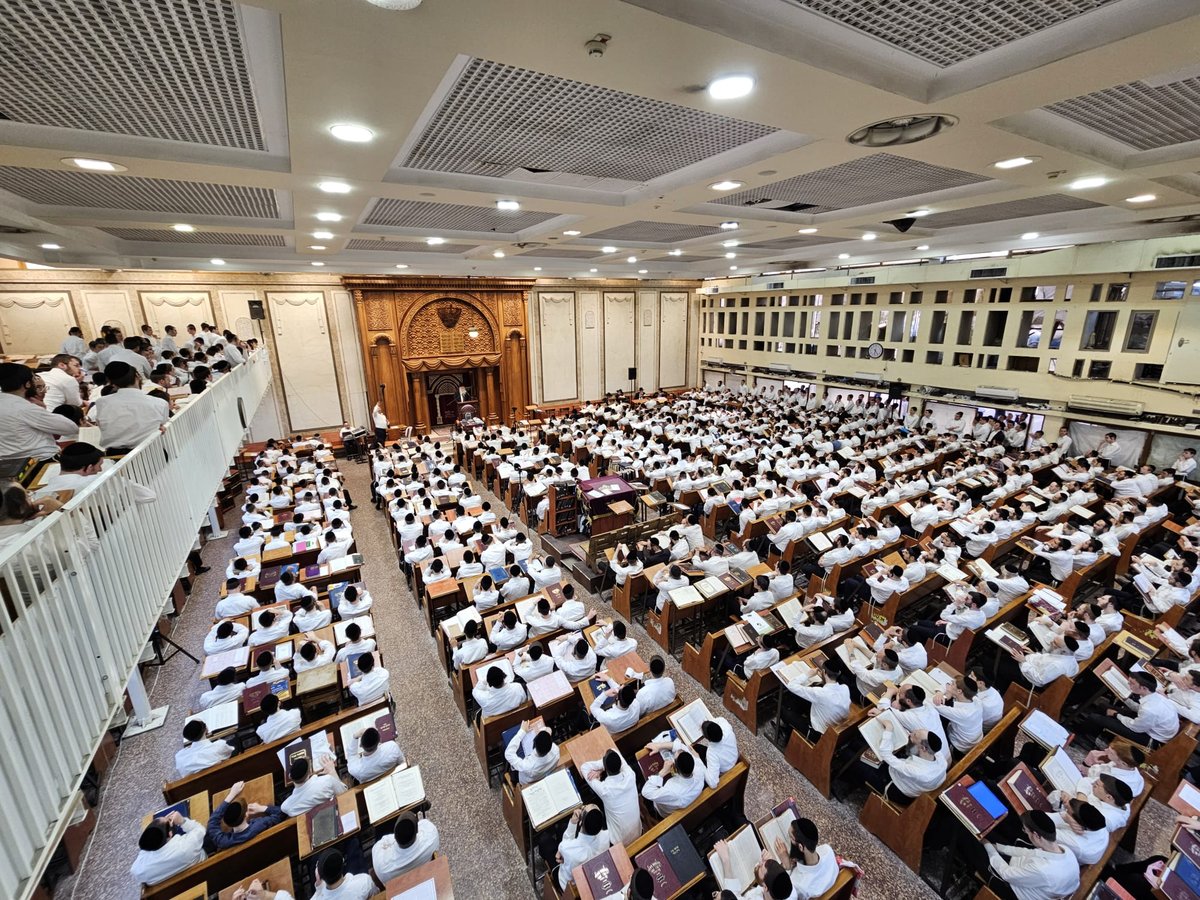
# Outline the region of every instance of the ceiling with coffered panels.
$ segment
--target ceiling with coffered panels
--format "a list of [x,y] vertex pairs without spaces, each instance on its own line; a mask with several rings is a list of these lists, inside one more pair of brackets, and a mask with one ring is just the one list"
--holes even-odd
[[[201,270],[368,272],[597,278],[736,277],[760,272],[1200,233],[1200,9],[1194,0],[481,0],[426,0],[411,12],[382,10],[363,0],[0,0],[0,255],[42,265]],[[945,115],[952,126],[920,142],[855,145],[846,136],[882,120]],[[731,73],[754,77],[754,91],[737,99],[713,99],[705,86]],[[329,129],[337,124],[363,125],[374,133],[366,143],[337,140]],[[597,34],[610,35],[604,55],[591,58],[583,46]],[[71,159],[107,160],[117,171],[81,170]],[[996,168],[995,162],[1018,157],[1033,159],[1019,168]]]

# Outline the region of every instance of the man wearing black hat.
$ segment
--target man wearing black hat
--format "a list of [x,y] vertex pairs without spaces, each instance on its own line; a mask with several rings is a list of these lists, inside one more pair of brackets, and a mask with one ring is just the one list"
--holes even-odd
[[376,891],[375,882],[369,874],[348,872],[345,859],[339,850],[333,849],[326,853],[318,864],[316,874],[316,888],[311,900],[368,900]]
[[0,459],[24,459],[35,457],[41,460],[52,458],[58,451],[57,438],[75,438],[78,434],[80,426],[64,416],[57,415],[27,399],[26,391],[33,380],[33,371],[27,366],[15,363],[0,363]]
[[104,373],[109,383],[117,389],[113,393],[99,397],[93,405],[90,416],[101,427],[101,443],[108,454],[127,452],[164,427],[169,417],[169,407],[166,402],[144,393],[138,386],[137,371],[127,363],[117,360],[106,365]]
[[223,800],[212,813],[208,822],[207,837],[210,845],[219,851],[244,843],[283,821],[284,815],[279,807],[274,805],[269,806],[256,803],[243,804],[237,800],[246,785],[242,780],[232,786]]
[[574,811],[558,846],[556,860],[558,869],[557,878],[560,889],[564,890],[571,881],[574,868],[583,864],[611,846],[611,841],[603,813],[596,805],[588,805]]
[[723,876],[718,879],[723,889],[744,900],[799,900],[801,895],[797,892],[788,873],[781,864],[773,859],[766,858],[757,865],[754,871],[757,884],[743,885],[740,880],[730,874],[730,861],[727,841],[719,840],[714,846],[723,871]]
[[[77,491],[81,490],[98,476],[102,470],[104,455],[100,449],[86,442],[77,441],[64,448],[59,455],[60,473],[47,480],[39,493],[66,490]],[[127,491],[135,503],[146,504],[156,501],[156,492],[122,476],[120,482],[123,491]]]
[[157,884],[203,861],[206,857],[203,847],[205,832],[204,826],[199,822],[183,816],[177,809],[163,817],[154,819],[146,826],[139,839],[139,851],[131,867],[131,873],[137,883],[150,885]]
[[636,780],[631,768],[616,750],[610,749],[604,755],[602,759],[585,761],[580,768],[590,787],[603,804],[609,832],[614,841],[628,844],[642,834],[641,810]]
[[1038,809],[1022,814],[1021,823],[1026,837],[1033,847],[1028,848],[1009,845],[994,845],[989,840],[982,843],[988,857],[990,870],[1004,882],[998,884],[993,878],[989,886],[1001,897],[1023,900],[1043,900],[1048,897],[1063,897],[1072,895],[1080,884],[1079,864],[1074,854],[1057,842],[1055,825],[1048,814]]
[[430,860],[440,847],[440,837],[437,827],[427,818],[418,819],[413,813],[407,812],[398,818],[391,834],[380,837],[372,848],[372,866],[377,877],[385,884],[392,879]]

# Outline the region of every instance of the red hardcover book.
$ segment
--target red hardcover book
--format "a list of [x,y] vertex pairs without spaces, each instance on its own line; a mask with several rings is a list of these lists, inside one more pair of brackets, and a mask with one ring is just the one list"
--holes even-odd
[[376,729],[379,733],[381,742],[387,742],[395,740],[397,733],[397,728],[392,714],[388,713],[381,716],[376,720],[375,725]]
[[944,791],[940,798],[975,834],[983,834],[994,824],[995,820],[968,791],[967,787],[959,782]]
[[243,709],[246,714],[250,714],[258,711],[261,706],[262,699],[270,692],[270,684],[264,682],[245,688],[242,693],[242,703]]
[[1050,813],[1052,807],[1047,795],[1039,782],[1026,765],[1021,763],[1001,782],[1000,786],[1002,791],[1019,812],[1027,812],[1035,809]]
[[607,897],[619,891],[623,886],[614,860],[610,851],[606,850],[582,864],[583,873],[591,889],[592,896],[598,898]]
[[669,861],[665,851],[660,844],[655,843],[637,855],[634,860],[637,866],[648,871],[654,880],[655,887],[653,895],[656,900],[673,897],[683,888]]
[[560,585],[553,585],[545,588],[545,593],[555,609],[564,604],[566,599],[564,594]]
[[337,800],[332,799],[313,808],[306,813],[306,823],[310,837],[311,845],[314,849],[336,840],[342,832]]
[[656,751],[645,755],[641,757],[637,760],[638,764],[644,778],[648,778],[658,773],[664,768],[665,762],[664,758],[661,752]]

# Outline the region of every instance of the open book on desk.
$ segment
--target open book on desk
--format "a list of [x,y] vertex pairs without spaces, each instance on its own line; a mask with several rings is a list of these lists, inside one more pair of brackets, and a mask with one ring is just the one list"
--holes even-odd
[[419,765],[406,768],[393,770],[390,774],[366,785],[363,789],[363,793],[369,820],[373,823],[378,822],[394,813],[422,802],[425,798],[425,791]]
[[1128,676],[1110,659],[1105,659],[1093,669],[1094,673],[1109,690],[1122,700],[1128,699],[1131,695]]
[[911,684],[921,687],[925,692],[929,701],[936,694],[944,691],[949,685],[954,683],[954,678],[942,669],[935,667],[927,671],[918,669],[913,671],[903,678],[900,683],[901,686]]
[[682,708],[668,715],[668,721],[677,732],[683,742],[690,745],[702,737],[701,727],[704,722],[713,719],[711,714],[701,699],[696,699],[686,705]]
[[359,739],[356,733],[369,727],[374,728],[378,731],[381,744],[392,741],[397,737],[397,731],[393,716],[390,712],[375,710],[368,714],[354,719],[339,726],[340,741],[347,760],[359,752]]
[[728,878],[734,880],[744,887],[748,887],[755,882],[755,869],[761,858],[763,848],[754,829],[749,825],[743,825],[727,839],[728,859],[729,866],[727,871],[715,850],[709,853],[708,860],[718,884],[723,885]]
[[773,610],[783,621],[789,629],[793,629],[803,616],[803,608],[798,598],[792,597],[785,601]]
[[197,720],[203,721],[211,734],[217,734],[237,726],[239,719],[239,702],[234,700],[201,710],[187,717],[186,722]]
[[779,854],[776,848],[777,843],[781,842],[785,849],[790,847],[792,843],[792,823],[797,820],[797,814],[793,804],[785,804],[778,816],[773,813],[763,817],[755,825],[762,848],[780,863]]
[[[879,715],[865,720],[859,727],[860,733],[876,757],[882,760],[885,746],[889,749],[901,746],[907,741],[909,733],[891,710],[887,709],[882,711]],[[882,725],[884,721],[891,721],[893,735],[890,739],[891,744],[884,744],[888,739],[886,732]]]
[[836,653],[848,669],[855,661],[869,666],[875,659],[874,651],[869,647],[861,637],[857,635],[845,641],[836,647]]
[[522,799],[527,813],[535,831],[558,816],[580,804],[580,797],[569,768],[562,768],[532,784],[521,786]]
[[817,678],[817,671],[801,660],[782,661],[771,666],[771,670],[785,686],[795,683],[802,685],[810,684]]
[[1069,794],[1074,794],[1082,777],[1077,765],[1062,747],[1057,747],[1046,758],[1039,767],[1054,789]]
[[1070,733],[1056,721],[1040,710],[1032,710],[1020,724],[1018,728],[1048,751],[1067,744],[1070,738]]

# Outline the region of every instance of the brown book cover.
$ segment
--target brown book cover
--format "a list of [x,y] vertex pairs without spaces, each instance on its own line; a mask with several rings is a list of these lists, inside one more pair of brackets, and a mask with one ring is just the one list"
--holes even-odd
[[336,840],[341,835],[341,825],[336,797],[319,805],[306,812],[306,823],[310,837],[311,846],[315,849]]
[[984,834],[996,821],[968,791],[967,787],[961,783],[957,783],[944,792],[940,799],[976,834]]
[[771,534],[777,533],[783,524],[783,519],[778,516],[773,516],[764,521]]
[[637,866],[648,871],[654,880],[655,887],[654,892],[654,898],[664,898],[673,897],[682,889],[682,885],[671,866],[665,851],[660,844],[655,843],[637,855],[634,861]]
[[378,718],[375,723],[376,730],[379,732],[381,742],[389,742],[395,740],[397,733],[397,728],[391,713],[386,713]]
[[245,688],[242,693],[242,703],[243,709],[246,714],[250,714],[258,711],[261,706],[262,699],[270,692],[271,686],[267,681]]
[[730,590],[738,590],[743,584],[731,571],[718,576],[721,582]]
[[665,761],[662,753],[656,751],[638,758],[637,762],[644,778],[648,778],[660,772],[665,767]]
[[562,590],[561,585],[551,585],[544,589],[547,597],[551,602],[554,608],[560,607],[566,600]]
[[1030,769],[1023,763],[1019,763],[1014,769],[999,785],[1002,791],[1019,813],[1036,809],[1049,813],[1052,807],[1046,793]]
[[607,897],[622,889],[623,885],[611,851],[606,850],[582,864],[583,873],[591,890],[592,896],[598,898]]

